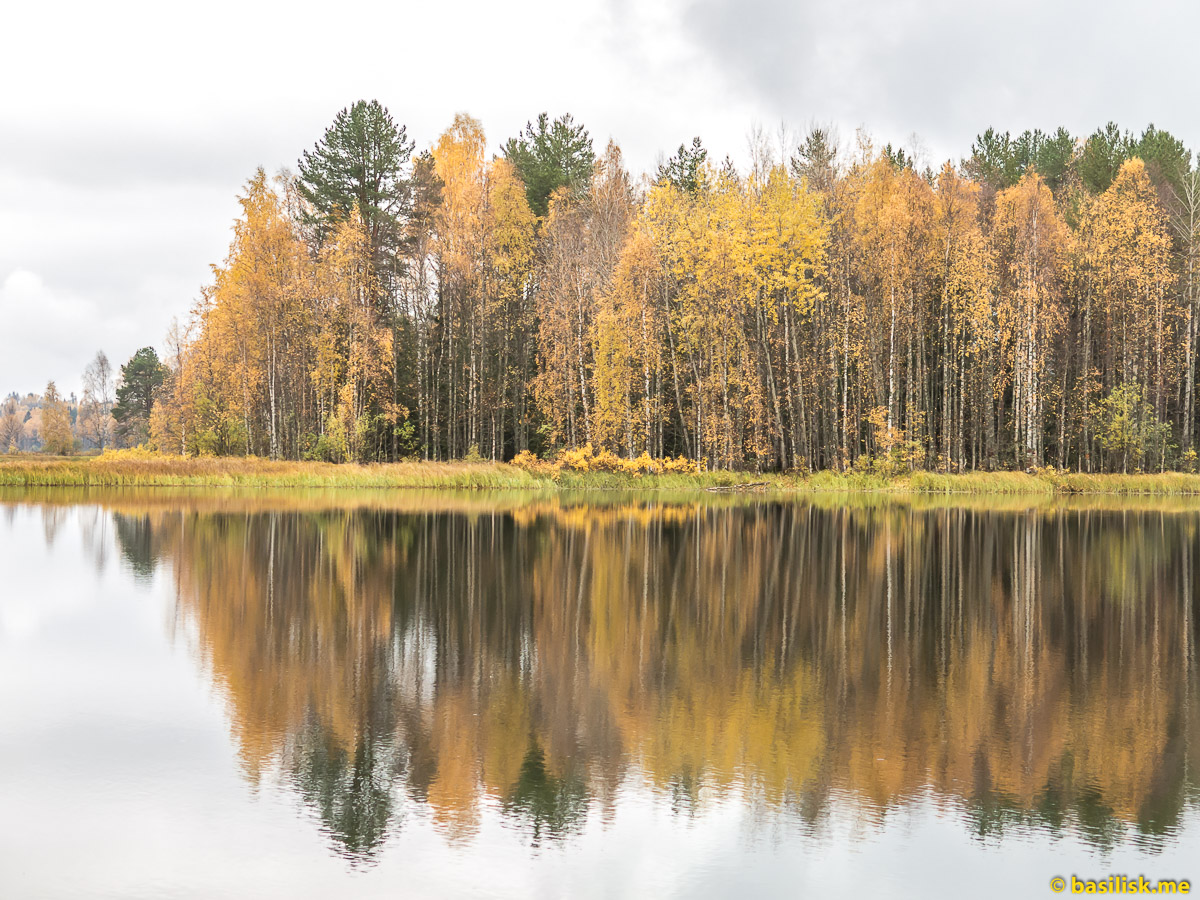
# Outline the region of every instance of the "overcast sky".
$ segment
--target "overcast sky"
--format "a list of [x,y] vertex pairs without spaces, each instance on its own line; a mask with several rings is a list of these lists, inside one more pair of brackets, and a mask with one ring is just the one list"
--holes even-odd
[[879,141],[921,147],[930,165],[966,154],[973,136],[989,125],[1014,131],[1063,125],[1083,135],[1109,119],[1137,131],[1151,121],[1195,147],[1200,144],[1193,37],[1200,25],[1200,4],[1152,0],[1140,3],[935,0],[669,0],[559,0],[555,2],[310,2],[100,3],[8,3],[0,48],[0,391],[40,391],[51,377],[67,392],[78,389],[82,369],[99,348],[117,365],[146,343],[160,348],[173,316],[184,317],[228,245],[238,191],[256,167],[294,167],[301,150],[316,142],[339,109],[359,98],[380,99],[422,148],[430,145],[460,109],[482,120],[494,149],[540,111],[573,113],[599,144],[616,138],[635,172],[652,168],[658,155],[699,134],[715,158],[746,159],[746,135],[756,122],[774,135],[784,121],[797,131],[813,121],[836,125],[845,141],[862,125]]

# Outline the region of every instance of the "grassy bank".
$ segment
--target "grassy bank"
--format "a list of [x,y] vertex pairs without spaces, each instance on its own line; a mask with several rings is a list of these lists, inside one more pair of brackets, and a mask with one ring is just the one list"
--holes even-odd
[[1147,496],[1200,496],[1200,475],[1176,472],[1148,474],[1104,474],[1052,473],[1032,475],[1021,472],[984,472],[953,475],[920,472],[892,482],[893,488],[915,493],[1024,494],[1085,494]]
[[1140,496],[1200,496],[1200,475],[1177,473],[1126,475],[1089,475],[1066,473],[979,472],[956,475],[920,472],[889,479],[877,475],[822,472],[810,476],[722,472],[633,475],[619,472],[556,470],[532,471],[508,464],[484,462],[409,462],[375,465],[292,462],[247,458],[180,458],[118,453],[89,458],[0,457],[0,486],[152,487],[361,488],[512,489],[548,491],[633,490],[685,491],[690,490],[748,490],[778,492],[1035,495],[1092,494]]
[[193,486],[265,487],[418,488],[497,489],[544,487],[547,480],[508,465],[488,463],[404,463],[365,466],[361,465],[278,461],[250,458],[204,458],[140,457],[117,454],[84,459],[0,458],[0,486],[188,487]]
[[804,480],[785,476],[722,472],[683,474],[636,475],[616,472],[580,472],[550,469],[535,471],[503,463],[481,462],[405,462],[371,465],[276,461],[254,458],[186,458],[117,453],[88,458],[0,457],[0,486],[49,487],[192,487],[211,486],[234,487],[506,489],[572,491],[577,490],[626,490],[633,489],[688,490],[752,485],[785,489],[803,488]]

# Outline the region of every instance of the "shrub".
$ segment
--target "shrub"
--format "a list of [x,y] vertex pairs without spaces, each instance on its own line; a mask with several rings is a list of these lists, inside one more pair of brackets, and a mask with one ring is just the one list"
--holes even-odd
[[525,471],[535,474],[553,473],[554,467],[551,463],[542,460],[534,453],[528,450],[523,450],[511,460],[510,464]]
[[581,448],[562,450],[554,464],[556,469],[578,472],[603,472],[638,476],[650,474],[697,474],[701,469],[696,463],[683,457],[657,459],[644,452],[635,459],[622,458],[606,448],[597,453],[589,442]]

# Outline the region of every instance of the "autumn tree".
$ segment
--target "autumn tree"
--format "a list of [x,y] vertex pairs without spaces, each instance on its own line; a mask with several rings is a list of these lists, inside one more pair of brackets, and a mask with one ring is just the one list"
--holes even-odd
[[[435,335],[440,293],[438,258],[437,212],[441,204],[443,183],[437,174],[435,161],[431,153],[427,151],[418,155],[414,161],[410,183],[410,205],[402,245],[404,254],[403,277],[399,286],[397,304],[411,335],[411,355],[407,372],[405,400],[415,411],[414,450],[418,450],[423,458],[430,459],[439,453],[439,434],[436,414],[438,398],[435,393],[439,384]],[[406,345],[398,340],[397,350]]]
[[1033,171],[999,194],[992,238],[998,269],[998,312],[997,323],[1001,344],[1009,355],[1014,462],[1018,467],[1041,466],[1044,458],[1044,430],[1047,414],[1047,401],[1054,396],[1055,351],[1059,334],[1065,323],[1062,292],[1068,237],[1065,224],[1058,214],[1048,185]]
[[0,406],[0,445],[6,453],[17,452],[24,435],[24,422],[21,409],[15,397],[11,396],[6,398]]
[[486,427],[482,435],[487,441],[480,449],[494,461],[528,447],[529,389],[534,372],[535,306],[533,301],[536,254],[534,235],[535,214],[527,201],[527,195],[514,167],[506,159],[495,159],[488,165],[487,239],[485,261],[485,311],[493,337],[488,363],[490,370],[483,398],[487,411]]
[[71,453],[74,448],[74,438],[68,406],[59,393],[54,382],[50,380],[41,399],[39,434],[42,452],[53,455],[63,455]]
[[[1080,228],[1080,239],[1086,249],[1082,264],[1086,265],[1085,298],[1085,358],[1094,360],[1099,370],[1101,386],[1110,390],[1120,384],[1138,384],[1143,398],[1152,403],[1156,416],[1164,420],[1178,361],[1174,336],[1179,314],[1173,289],[1176,277],[1172,269],[1172,244],[1166,217],[1142,160],[1135,158],[1123,163],[1110,187],[1088,207]],[[1090,343],[1096,341],[1099,352],[1092,356]]]
[[[593,400],[591,432],[600,446],[608,446],[631,458],[639,451],[662,456],[662,416],[664,412],[662,371],[664,312],[661,296],[661,268],[651,241],[644,231],[632,234],[636,209],[632,187],[617,144],[610,142],[598,164],[587,206],[589,245],[584,252],[591,264],[593,300],[591,333],[588,338],[593,375]],[[576,313],[572,332],[577,338],[588,316]],[[576,343],[576,368],[587,363]],[[553,314],[546,304],[547,320]]]
[[486,139],[480,122],[460,113],[433,149],[434,173],[440,185],[440,202],[433,212],[438,290],[436,313],[435,396],[430,412],[437,434],[435,455],[461,456],[472,448],[497,460],[528,446],[527,398],[534,360],[531,341],[533,322],[533,217],[523,185],[509,159],[486,160]]
[[813,464],[842,469],[854,463],[861,450],[860,436],[864,405],[874,400],[865,396],[872,386],[854,370],[859,359],[863,317],[862,286],[858,277],[861,269],[855,222],[858,197],[863,184],[863,165],[855,164],[847,167],[835,134],[827,128],[815,127],[805,135],[790,163],[793,174],[802,179],[819,206],[821,217],[829,229],[827,267],[815,275],[824,314],[816,324],[816,338],[828,356],[828,366],[820,411],[828,422],[822,457]]
[[932,196],[931,188],[909,168],[898,169],[887,157],[879,156],[864,164],[864,176],[855,211],[856,235],[863,261],[862,276],[866,305],[867,345],[862,348],[871,362],[878,404],[887,408],[887,427],[914,432],[922,425],[922,402],[917,383],[919,359],[915,358],[915,342],[923,325],[921,298],[924,290]]
[[551,200],[550,213],[543,230],[542,257],[537,301],[539,354],[534,393],[545,420],[546,435],[550,443],[576,447],[592,440],[596,414],[594,342],[598,309],[620,255],[634,211],[631,187],[616,144],[610,144],[596,168],[589,193],[579,197],[561,189]]
[[[761,175],[743,179],[728,167],[699,172],[696,195],[663,178],[653,186],[631,240],[621,258],[611,300],[621,302],[602,311],[596,385],[607,394],[597,402],[601,411],[658,407],[672,429],[661,429],[658,443],[669,452],[680,452],[718,467],[808,466],[819,448],[813,369],[810,344],[824,316],[818,283],[825,270],[827,238],[819,200],[777,162],[763,165]],[[630,340],[630,330],[642,319],[657,332],[652,339]],[[637,445],[628,430],[624,442],[631,451]],[[634,389],[640,363],[641,391]],[[611,436],[612,423],[601,430]]]
[[441,403],[437,414],[445,419],[444,451],[452,457],[465,453],[469,446],[478,446],[484,327],[478,302],[483,292],[482,263],[485,255],[486,209],[486,141],[481,122],[459,113],[451,127],[441,135],[433,151],[436,174],[442,185],[442,201],[437,211],[438,259],[440,302],[438,311]]
[[395,430],[407,417],[407,410],[395,403],[394,334],[379,318],[371,301],[377,288],[371,258],[370,238],[364,222],[355,214],[340,224],[320,254],[315,275],[316,318],[313,333],[315,366],[310,375],[318,391],[317,406],[321,415],[318,454],[334,460],[374,461],[387,458],[394,449]]
[[214,269],[215,283],[200,312],[204,321],[203,340],[212,342],[195,360],[201,371],[209,370],[198,399],[210,418],[204,426],[209,442],[232,447],[235,431],[244,442],[243,452],[264,452],[272,458],[294,456],[305,422],[307,336],[311,327],[311,285],[310,258],[285,207],[286,180],[271,181],[260,167],[239,199],[242,210],[225,264]]
[[99,351],[85,369],[83,376],[83,392],[79,412],[79,426],[82,437],[90,441],[101,450],[107,449],[111,441],[113,432],[112,406],[114,401],[113,392],[113,378],[110,363],[103,351]]
[[1178,186],[1172,189],[1169,217],[1170,226],[1178,249],[1176,259],[1184,345],[1182,365],[1184,381],[1180,443],[1181,449],[1186,452],[1195,443],[1196,367],[1197,344],[1200,333],[1200,169],[1189,166],[1180,177]]
[[[586,131],[569,117],[540,116],[491,157],[482,124],[462,113],[428,150],[412,157],[413,144],[378,103],[358,103],[342,112],[319,144],[302,158],[300,176],[268,179],[261,170],[248,182],[229,255],[169,343],[168,359],[148,389],[136,365],[124,376],[114,409],[122,434],[180,452],[371,461],[405,457],[507,459],[526,449],[546,454],[587,446],[625,456],[681,454],[708,467],[799,470],[900,465],[946,469],[1112,465],[1105,405],[1119,386],[1132,385],[1170,435],[1155,443],[1160,468],[1196,444],[1200,293],[1193,270],[1200,243],[1200,185],[1182,142],[1151,125],[1138,135],[1110,124],[1080,143],[1067,131],[982,132],[964,162],[930,170],[905,147],[875,145],[863,131],[845,148],[828,129],[810,129],[787,160],[759,129],[752,137],[750,167],[711,161],[699,138],[682,146],[640,183],[628,174],[614,143],[597,159]],[[94,402],[85,394],[81,423],[87,433]]]
[[1144,463],[1148,458],[1157,462],[1161,470],[1170,433],[1169,424],[1159,421],[1152,406],[1144,401],[1138,383],[1117,385],[1098,405],[1099,418],[1098,437],[1103,448],[1108,452],[1113,469],[1118,466],[1123,473],[1127,473],[1132,465],[1136,471],[1141,471]]
[[812,469],[836,442],[836,424],[826,413],[831,391],[835,393],[837,376],[833,340],[836,332],[832,309],[824,287],[828,261],[828,225],[822,200],[801,181],[791,176],[781,164],[770,166],[761,180],[753,179],[744,186],[749,218],[747,263],[751,270],[745,315],[762,380],[759,389],[765,409],[764,437],[775,446],[764,466],[778,461],[785,468]]
[[[997,312],[994,279],[994,256],[981,227],[979,204],[980,185],[962,177],[948,162],[938,176],[934,201],[931,252],[936,255],[935,282],[939,294],[940,394],[940,451],[946,465],[960,471],[967,466],[968,440],[977,461],[982,450],[979,439],[981,431],[991,432],[995,394]],[[979,426],[986,414],[987,422]]]

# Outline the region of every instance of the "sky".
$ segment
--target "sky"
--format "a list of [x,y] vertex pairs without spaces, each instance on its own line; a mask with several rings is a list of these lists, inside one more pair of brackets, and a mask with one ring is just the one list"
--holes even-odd
[[760,127],[778,148],[814,123],[832,126],[848,146],[861,126],[877,142],[904,145],[930,166],[961,158],[982,129],[1067,128],[1081,136],[1110,120],[1137,132],[1151,122],[1200,148],[1200,107],[1194,100],[1193,36],[1200,26],[1200,4],[1172,0],[978,3],[967,0],[588,0],[516,2],[306,2],[68,2],[7,4],[0,33],[0,393],[39,391],[53,378],[64,392],[79,391],[82,369],[102,349],[117,367],[142,345],[161,349],[173,319],[183,321],[229,245],[240,189],[258,166],[294,168],[301,151],[315,144],[338,110],[358,99],[379,99],[421,148],[430,146],[459,110],[481,119],[494,152],[540,112],[573,114],[601,145],[614,138],[635,173],[653,169],[660,157],[699,134],[714,159],[748,160],[748,134]]

